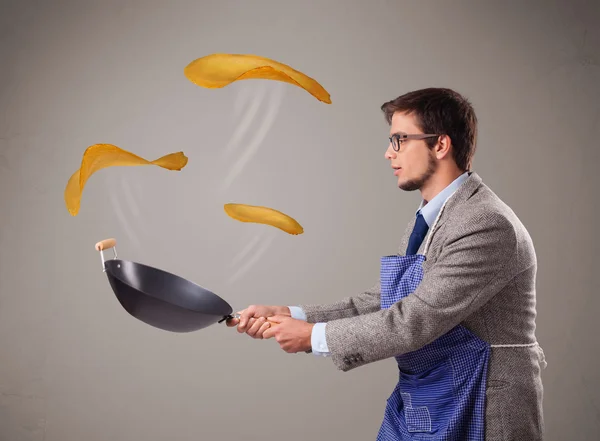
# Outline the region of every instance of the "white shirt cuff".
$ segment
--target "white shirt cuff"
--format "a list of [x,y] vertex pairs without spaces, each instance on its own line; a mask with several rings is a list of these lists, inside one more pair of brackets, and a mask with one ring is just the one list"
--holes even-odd
[[328,347],[326,340],[325,328],[327,323],[320,323],[315,324],[312,330],[311,339],[312,350],[313,354],[323,356],[328,356],[330,355]]
[[292,318],[306,321],[307,317],[305,313],[300,307],[294,306],[288,306],[290,310]]

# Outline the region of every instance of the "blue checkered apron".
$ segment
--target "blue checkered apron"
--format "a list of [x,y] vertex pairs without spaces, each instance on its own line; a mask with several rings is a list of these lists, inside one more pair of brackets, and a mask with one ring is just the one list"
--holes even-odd
[[[376,441],[409,440],[464,441],[484,441],[484,422],[487,369],[491,349],[488,343],[480,339],[464,327],[459,325],[436,340],[421,348],[395,357],[399,370],[399,381],[388,399],[383,420]],[[426,258],[424,254],[385,256],[381,258],[381,309],[388,308],[414,291],[422,280],[423,270],[422,265]]]

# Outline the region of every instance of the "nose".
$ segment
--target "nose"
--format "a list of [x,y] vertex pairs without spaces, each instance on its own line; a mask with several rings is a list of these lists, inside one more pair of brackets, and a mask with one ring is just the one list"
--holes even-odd
[[395,151],[393,149],[391,143],[388,146],[384,155],[385,159],[393,159],[397,156]]

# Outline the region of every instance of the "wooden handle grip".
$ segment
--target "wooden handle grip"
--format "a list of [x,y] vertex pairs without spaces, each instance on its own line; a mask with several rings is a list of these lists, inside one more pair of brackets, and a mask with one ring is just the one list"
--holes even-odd
[[[238,319],[239,320],[241,316],[239,313],[236,313],[232,314],[232,316],[234,319]],[[265,317],[267,322],[268,322],[273,325],[278,324],[278,322],[275,322],[271,320],[270,321],[268,317]],[[257,320],[257,318],[255,317],[251,317],[251,319]]]
[[96,243],[95,248],[98,251],[106,250],[112,248],[116,246],[116,239],[112,238],[109,238]]

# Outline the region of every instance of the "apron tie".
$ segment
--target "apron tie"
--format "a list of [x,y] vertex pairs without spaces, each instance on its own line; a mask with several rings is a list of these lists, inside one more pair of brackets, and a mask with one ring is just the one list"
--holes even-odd
[[528,347],[532,347],[537,346],[540,362],[542,369],[546,369],[547,365],[547,361],[546,361],[544,352],[542,348],[537,341],[532,343],[524,344],[491,344],[490,347],[493,348],[505,348]]

